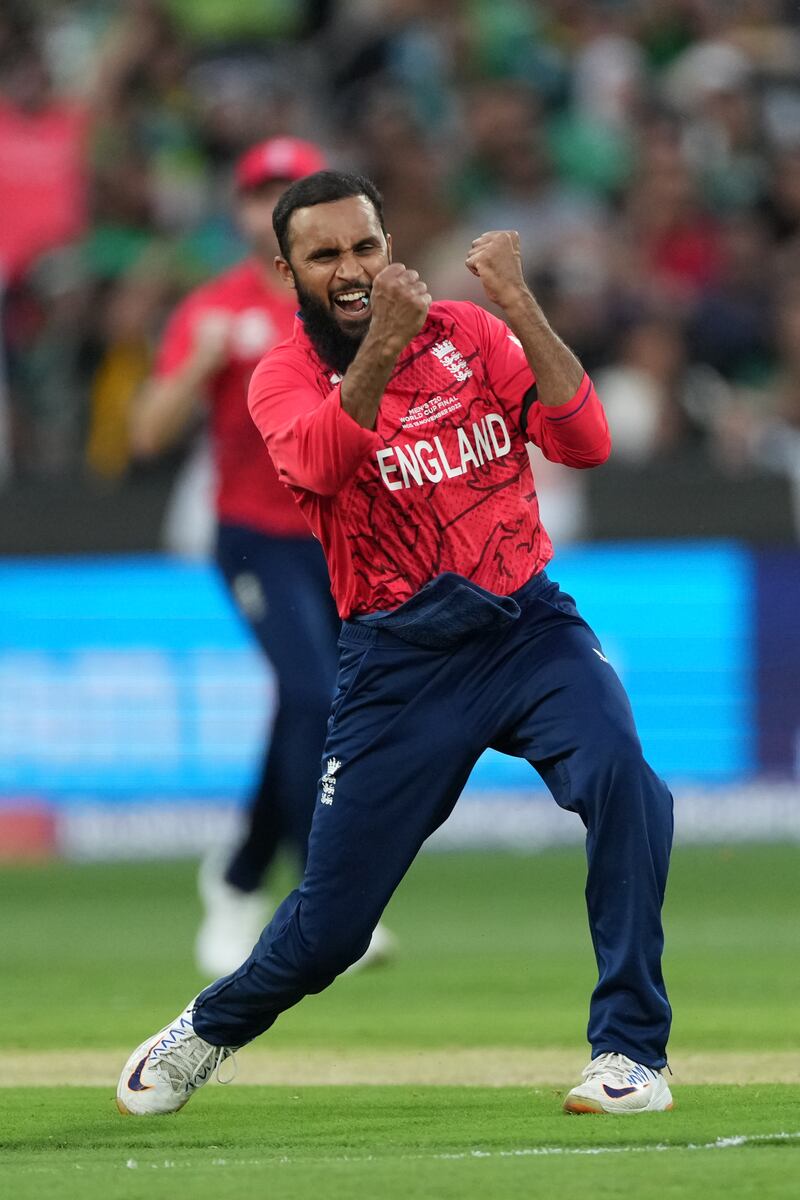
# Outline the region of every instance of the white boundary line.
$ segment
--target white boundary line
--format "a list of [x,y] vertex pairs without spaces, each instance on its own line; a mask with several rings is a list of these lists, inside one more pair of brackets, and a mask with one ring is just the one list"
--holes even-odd
[[554,1156],[591,1156],[604,1154],[662,1152],[681,1150],[700,1151],[727,1149],[760,1142],[767,1143],[773,1142],[800,1141],[800,1131],[791,1133],[783,1132],[757,1135],[736,1135],[701,1144],[693,1143],[680,1144],[658,1143],[647,1145],[591,1147],[539,1147],[494,1151],[481,1151],[477,1150],[455,1154],[442,1154],[429,1157],[445,1160],[466,1160],[470,1159]]
[[[750,1145],[800,1141],[800,1131],[792,1132],[781,1131],[767,1134],[739,1135],[718,1138],[712,1142],[702,1143],[633,1145],[589,1147],[570,1147],[548,1146],[489,1151],[475,1150],[453,1153],[402,1155],[386,1155],[342,1156],[307,1159],[294,1158],[284,1155],[273,1160],[213,1158],[209,1166],[234,1167],[280,1165],[309,1165],[339,1163],[375,1163],[403,1161],[463,1161],[507,1158],[562,1157],[633,1153],[661,1153],[673,1151],[705,1151],[730,1149]],[[166,1160],[162,1163],[142,1163],[130,1157],[124,1164],[126,1169],[170,1169],[178,1167],[193,1168],[203,1164],[197,1162],[181,1162]]]

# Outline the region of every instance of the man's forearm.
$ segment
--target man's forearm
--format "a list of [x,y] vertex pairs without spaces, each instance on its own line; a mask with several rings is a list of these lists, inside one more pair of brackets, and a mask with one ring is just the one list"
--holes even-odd
[[341,407],[364,429],[374,429],[382,397],[403,346],[370,330],[365,337],[353,361],[348,368],[341,385]]
[[150,379],[145,385],[136,403],[131,417],[130,428],[131,446],[135,455],[144,458],[156,456],[178,439],[188,426],[198,407],[199,396],[205,383],[206,373],[190,362],[180,371],[169,377]]
[[580,362],[552,329],[533,295],[527,288],[519,290],[518,294],[503,307],[509,325],[522,344],[527,360],[536,377],[539,402],[546,406],[560,406],[572,399],[584,375],[584,370]]

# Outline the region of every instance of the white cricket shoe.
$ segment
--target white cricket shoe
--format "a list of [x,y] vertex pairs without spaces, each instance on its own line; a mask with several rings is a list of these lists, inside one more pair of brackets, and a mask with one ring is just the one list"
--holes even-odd
[[592,1113],[617,1113],[622,1114],[670,1110],[673,1106],[672,1096],[666,1081],[660,1072],[640,1064],[620,1053],[605,1053],[592,1060],[583,1072],[583,1082],[569,1092],[563,1106],[566,1112],[575,1114]]
[[382,965],[391,960],[396,952],[397,946],[396,938],[383,924],[379,923],[374,930],[368,947],[362,957],[348,967],[344,974],[351,974],[373,966]]
[[268,919],[271,906],[261,892],[248,893],[232,886],[223,877],[230,857],[212,853],[202,863],[198,878],[198,889],[205,911],[195,942],[195,959],[199,971],[211,980],[234,972],[248,958]]
[[[160,1115],[176,1112],[186,1104],[196,1090],[207,1082],[215,1072],[219,1080],[219,1067],[239,1047],[221,1047],[210,1044],[195,1033],[192,1022],[193,1002],[170,1024],[135,1049],[126,1063],[119,1080],[116,1098],[117,1107],[123,1115]],[[219,1082],[232,1082],[232,1077]]]

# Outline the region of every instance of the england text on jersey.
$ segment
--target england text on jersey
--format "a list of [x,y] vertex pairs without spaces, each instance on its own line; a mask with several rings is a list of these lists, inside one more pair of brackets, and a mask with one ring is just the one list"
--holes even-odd
[[462,475],[469,470],[476,469],[488,462],[507,455],[511,448],[511,438],[505,419],[498,413],[489,413],[480,420],[473,422],[469,430],[462,426],[457,428],[458,452],[451,462],[438,434],[430,442],[424,439],[391,446],[377,451],[376,456],[380,473],[386,487],[393,491],[405,487],[422,486],[425,481],[435,484]]

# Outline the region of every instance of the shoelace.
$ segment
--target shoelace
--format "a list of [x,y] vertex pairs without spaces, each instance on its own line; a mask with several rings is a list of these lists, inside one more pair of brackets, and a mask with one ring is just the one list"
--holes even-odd
[[583,1078],[587,1081],[600,1075],[610,1076],[623,1085],[627,1083],[633,1066],[632,1061],[619,1053],[605,1053],[592,1060],[582,1073]]
[[[195,1035],[187,1037],[184,1041],[173,1047],[162,1057],[158,1057],[151,1064],[151,1069],[166,1076],[172,1090],[183,1092],[193,1090],[203,1082],[209,1073],[215,1073],[219,1084],[230,1084],[235,1079],[238,1068],[233,1048],[214,1046]],[[233,1069],[229,1077],[223,1079],[221,1071],[222,1064],[230,1058]],[[197,1054],[202,1045],[208,1047],[198,1059]]]

